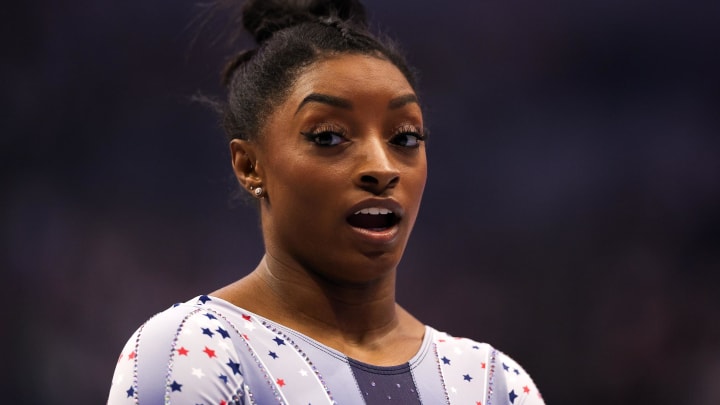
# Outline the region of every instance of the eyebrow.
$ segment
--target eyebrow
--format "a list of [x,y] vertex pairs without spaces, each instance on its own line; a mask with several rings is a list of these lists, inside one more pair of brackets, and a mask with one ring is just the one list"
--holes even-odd
[[[343,109],[350,110],[354,107],[349,100],[342,98],[325,94],[317,93],[311,93],[302,100],[295,113],[296,115],[307,103],[319,103]],[[388,109],[395,110],[403,107],[408,104],[412,103],[419,104],[419,100],[415,94],[407,94],[395,98],[389,101],[388,105]]]
[[295,113],[296,114],[307,104],[313,102],[325,104],[336,107],[349,110],[352,109],[352,103],[348,100],[342,98],[324,94],[316,93],[312,93],[304,98],[299,105]]
[[401,108],[408,104],[412,103],[419,104],[419,100],[415,94],[408,94],[393,99],[389,101],[388,108],[392,110]]

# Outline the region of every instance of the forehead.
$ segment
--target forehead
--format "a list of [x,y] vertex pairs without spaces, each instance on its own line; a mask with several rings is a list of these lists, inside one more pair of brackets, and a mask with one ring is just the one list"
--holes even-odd
[[372,56],[364,55],[343,54],[335,56],[326,57],[306,67],[296,80],[290,95],[290,101],[294,98],[303,97],[310,93],[317,92],[343,97],[353,97],[367,95],[394,97],[415,93],[413,89],[399,69],[389,61]]

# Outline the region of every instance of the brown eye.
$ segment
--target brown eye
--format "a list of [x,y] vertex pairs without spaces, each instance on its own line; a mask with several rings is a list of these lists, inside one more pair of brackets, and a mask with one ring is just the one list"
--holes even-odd
[[302,133],[309,141],[314,143],[319,146],[325,147],[329,147],[338,145],[342,143],[347,142],[347,139],[342,135],[338,133],[330,131],[325,131],[317,133]]
[[392,137],[390,141],[393,144],[404,147],[411,148],[416,148],[420,146],[420,143],[424,140],[424,136],[417,132],[401,132]]
[[315,143],[321,146],[334,146],[339,144],[345,142],[345,138],[338,134],[330,132],[325,132],[320,134],[317,134],[314,138]]
[[339,145],[348,141],[344,127],[331,123],[322,123],[312,128],[308,131],[301,133],[307,140],[320,147],[331,147]]

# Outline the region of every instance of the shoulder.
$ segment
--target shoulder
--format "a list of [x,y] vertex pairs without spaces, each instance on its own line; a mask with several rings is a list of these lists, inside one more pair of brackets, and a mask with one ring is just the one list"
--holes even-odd
[[498,351],[495,374],[496,380],[500,385],[498,395],[507,398],[511,404],[544,404],[542,396],[530,375],[522,366],[508,355]]
[[461,387],[477,385],[476,389],[481,389],[486,392],[499,403],[534,405],[544,404],[542,397],[531,377],[514,359],[487,343],[483,343],[467,338],[454,337],[446,333],[432,330],[438,361],[446,384]]
[[160,403],[164,402],[208,399],[227,400],[238,394],[238,390],[242,390],[243,382],[237,350],[238,334],[224,315],[221,307],[206,305],[207,297],[202,296],[186,303],[178,304],[152,317],[134,332],[121,352],[116,368],[110,393],[109,404],[131,403]]

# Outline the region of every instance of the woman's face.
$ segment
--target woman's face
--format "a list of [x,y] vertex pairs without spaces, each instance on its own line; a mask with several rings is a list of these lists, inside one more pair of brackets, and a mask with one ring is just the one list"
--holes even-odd
[[306,68],[294,85],[288,98],[270,116],[258,144],[255,167],[267,197],[260,206],[267,253],[284,264],[302,267],[338,282],[368,282],[390,274],[400,260],[418,212],[427,172],[422,113],[414,91],[401,72],[391,63],[374,57],[359,55],[339,55],[322,60]]

